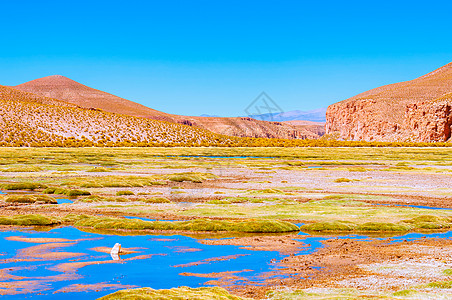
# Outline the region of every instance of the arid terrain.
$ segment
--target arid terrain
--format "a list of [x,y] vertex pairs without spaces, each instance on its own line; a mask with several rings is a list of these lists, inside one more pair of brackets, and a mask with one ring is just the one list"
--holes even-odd
[[350,140],[416,142],[443,142],[451,139],[452,125],[452,62],[438,69],[414,80],[379,87],[357,95],[353,97],[329,106],[327,112],[326,133],[342,139]]
[[293,124],[282,122],[274,122],[264,121],[247,117],[233,117],[229,118],[213,117],[205,117],[183,116],[161,112],[105,92],[88,87],[63,76],[57,75],[37,79],[14,87],[14,89],[35,94],[41,96],[52,98],[73,104],[83,108],[89,108],[99,109],[107,112],[124,115],[168,122],[186,125],[211,131],[218,134],[241,137],[270,138],[295,139],[312,139],[319,138],[323,133],[324,124]]
[[[449,148],[427,148],[75,148],[2,148],[0,152],[1,191],[0,208],[1,237],[6,251],[0,258],[0,294],[7,298],[20,298],[24,293],[51,295],[63,292],[69,295],[87,294],[91,298],[100,297],[119,290],[128,289],[106,297],[111,300],[120,295],[147,295],[153,299],[162,295],[212,297],[220,299],[353,299],[374,298],[397,299],[449,299],[452,276],[450,230],[452,226],[452,164],[447,158],[452,154]],[[116,241],[124,247],[118,261],[107,254]],[[169,277],[157,278],[145,268],[157,268]],[[101,266],[113,274],[114,280],[102,277]],[[184,285],[191,287],[168,290]]]

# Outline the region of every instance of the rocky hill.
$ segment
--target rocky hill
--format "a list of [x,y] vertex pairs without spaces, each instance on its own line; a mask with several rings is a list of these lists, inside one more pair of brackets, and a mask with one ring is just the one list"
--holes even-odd
[[323,136],[325,133],[325,123],[323,122],[303,121],[301,120],[295,120],[291,121],[285,121],[282,123],[287,124],[294,126],[303,128],[315,133],[320,136]]
[[385,141],[440,142],[451,141],[452,113],[452,62],[428,74],[413,80],[384,86],[371,90],[332,105],[328,107],[326,115],[326,133],[335,137],[348,140]]
[[58,75],[54,75],[34,80],[14,87],[14,89],[60,100],[85,108],[94,108],[109,112],[138,117],[142,117],[155,120],[161,120],[190,126],[208,130],[215,133],[233,136],[242,137],[278,138],[289,139],[314,139],[320,137],[318,128],[312,131],[312,126],[306,126],[300,125],[296,126],[279,122],[268,122],[246,117],[227,118],[213,117],[197,117],[174,115],[158,111],[102,91],[91,88],[63,76]]
[[181,145],[186,146],[201,145],[227,145],[238,138],[222,136],[203,129],[174,123],[112,113],[98,109],[80,107],[74,104],[17,90],[10,87],[0,86],[0,146],[69,146],[80,145],[89,146],[94,145],[107,146],[120,145],[124,146],[137,145]]

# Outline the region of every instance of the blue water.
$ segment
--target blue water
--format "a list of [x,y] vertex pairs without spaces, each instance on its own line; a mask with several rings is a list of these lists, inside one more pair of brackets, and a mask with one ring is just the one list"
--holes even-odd
[[128,216],[124,216],[124,218],[131,219],[136,219],[146,221],[156,221],[169,222],[173,222],[178,220],[164,220],[158,219],[160,220],[148,218],[142,217]]
[[[194,287],[203,286],[205,282],[214,279],[178,275],[183,272],[202,273],[233,271],[239,271],[247,269],[253,270],[235,274],[258,282],[264,280],[257,276],[276,268],[269,262],[273,259],[280,260],[283,256],[273,251],[254,251],[242,249],[236,246],[215,246],[199,244],[197,239],[180,235],[164,236],[147,235],[131,236],[120,236],[104,234],[86,233],[72,227],[63,227],[44,232],[29,230],[0,231],[0,238],[2,247],[0,255],[0,269],[7,269],[17,267],[26,267],[22,270],[8,271],[13,275],[26,277],[48,286],[49,290],[38,288],[34,293],[2,296],[2,299],[21,299],[26,298],[49,299],[59,299],[63,296],[67,299],[79,299],[81,295],[85,295],[92,299],[108,294],[121,288],[97,292],[61,293],[56,291],[72,284],[92,284],[101,283],[131,285],[142,287],[151,287],[157,289],[176,287],[182,285]],[[26,242],[4,240],[11,236],[15,236],[39,238],[64,238],[78,241],[65,247],[50,250],[54,252],[62,252],[83,253],[80,256],[58,260],[48,260],[20,261],[21,256],[15,256],[22,249],[40,245]],[[92,261],[109,262],[113,263],[88,265],[76,270],[80,278],[52,281],[50,276],[65,274],[52,269],[62,263],[77,262],[94,262]],[[116,243],[120,243],[124,248],[141,247],[145,248],[139,253],[122,256],[120,262],[114,262],[109,254],[89,250],[94,247],[112,247]],[[212,258],[231,255],[244,255],[225,261],[217,261],[195,266],[174,267],[180,265]],[[127,260],[127,258],[150,254],[155,255],[147,259]],[[197,249],[196,251],[184,252],[186,248]],[[1,280],[10,282],[15,280]]]
[[451,239],[452,237],[452,231],[448,231],[450,232],[444,232],[428,234],[418,233],[410,233],[400,236],[389,238],[387,242],[392,243],[400,242],[406,240],[408,241],[417,240],[425,238],[432,238],[447,239]]
[[[57,291],[73,284],[94,284],[98,283],[132,285],[139,287],[150,287],[155,289],[170,288],[183,285],[193,287],[203,286],[207,281],[216,279],[179,275],[184,272],[203,273],[252,270],[234,274],[260,284],[264,279],[259,275],[279,268],[271,262],[285,257],[278,252],[272,251],[256,251],[241,249],[237,246],[223,246],[203,245],[195,238],[179,235],[143,235],[123,236],[83,232],[73,227],[59,227],[46,232],[35,231],[28,229],[18,229],[0,232],[1,247],[0,252],[0,270],[6,270],[7,274],[26,277],[22,279],[8,279],[3,277],[0,282],[11,282],[25,280],[36,280],[40,285],[30,293],[2,296],[2,299],[21,299],[25,298],[50,299],[79,299],[84,296],[92,300],[123,288],[117,287],[109,290],[61,293]],[[41,258],[34,254],[26,259],[17,253],[42,244],[19,241],[9,241],[6,237],[18,236],[31,238],[63,238],[71,240],[70,242],[60,242],[60,247],[52,249],[49,252],[68,252],[81,254],[71,258]],[[302,242],[307,246],[300,248],[298,255],[312,254],[324,246],[322,242],[331,239],[356,239],[361,240],[370,238],[364,235],[312,236],[306,233],[300,233],[293,238]],[[123,248],[144,248],[137,253],[121,256],[121,260],[115,262],[108,253],[97,252],[91,249],[95,247],[110,247],[119,242]],[[452,238],[451,232],[429,234],[411,233],[389,238],[375,238],[394,243],[406,240],[415,240],[425,238]],[[77,263],[80,262],[91,262],[92,264],[80,267],[74,273],[55,270],[61,263]],[[233,255],[240,255],[233,259],[189,266],[179,266],[208,259]],[[54,276],[63,275],[77,275],[63,280]],[[142,255],[153,255],[144,259],[129,260]],[[11,269],[19,267],[23,269]]]
[[375,203],[374,205],[392,206],[402,207],[419,208],[424,209],[441,210],[451,210],[452,208],[434,207],[429,206],[411,205],[393,204],[383,204]]
[[60,204],[73,203],[73,201],[68,199],[56,199],[59,205]]

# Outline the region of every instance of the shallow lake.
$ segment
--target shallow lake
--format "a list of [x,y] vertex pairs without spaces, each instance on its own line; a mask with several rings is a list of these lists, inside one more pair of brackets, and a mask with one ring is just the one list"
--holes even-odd
[[[130,286],[139,287],[151,287],[157,289],[183,286],[198,287],[215,278],[181,275],[185,272],[203,274],[225,272],[237,272],[230,275],[237,276],[236,284],[241,284],[245,280],[251,280],[256,283],[263,282],[261,275],[278,268],[272,261],[281,259],[285,256],[275,251],[256,251],[241,249],[237,246],[216,246],[200,244],[196,238],[180,235],[135,235],[125,236],[84,232],[72,227],[58,227],[45,232],[26,229],[0,231],[0,239],[2,247],[0,251],[0,295],[5,294],[5,287],[17,294],[1,296],[6,299],[36,298],[41,299],[58,299],[63,296],[69,299],[78,299],[83,296],[93,299]],[[342,238],[365,239],[369,237],[362,235],[324,236],[312,236],[301,232],[293,238],[304,242],[307,246],[300,249],[299,254],[310,254],[322,247],[322,241],[333,238]],[[425,234],[412,233],[390,238],[389,242],[417,239],[425,237],[444,238],[452,238],[452,232]],[[120,260],[114,260],[108,251],[116,243],[120,243],[123,248],[135,248],[136,253],[120,256]],[[36,240],[36,238],[55,239],[68,239],[66,240]],[[99,247],[104,247],[107,253],[99,252]]]
[[[197,239],[180,235],[165,236],[147,235],[121,236],[83,232],[73,227],[61,227],[45,232],[29,230],[0,231],[0,238],[2,247],[0,255],[0,272],[6,272],[7,276],[0,277],[0,295],[4,294],[4,287],[14,282],[18,284],[17,294],[4,296],[1,298],[16,299],[31,298],[60,299],[63,291],[65,298],[75,299],[86,294],[91,299],[105,295],[122,288],[112,286],[110,290],[82,292],[72,292],[66,289],[75,284],[89,285],[94,284],[113,285],[117,284],[141,287],[149,286],[156,289],[176,287],[182,285],[197,287],[214,278],[205,278],[179,275],[184,272],[201,273],[236,271],[246,271],[235,275],[256,281],[263,281],[257,275],[275,269],[270,260],[283,258],[277,251],[255,251],[240,249],[236,246],[211,246],[198,243]],[[127,248],[137,248],[138,253],[122,255],[119,261],[113,260],[109,253],[96,252],[95,247],[112,247],[116,242]],[[22,241],[16,237],[27,238],[66,239],[70,241],[47,243],[31,243],[32,240]],[[207,263],[202,261],[207,259],[213,260]],[[200,262],[196,265],[185,265]],[[42,245],[51,245],[45,247],[41,249]]]

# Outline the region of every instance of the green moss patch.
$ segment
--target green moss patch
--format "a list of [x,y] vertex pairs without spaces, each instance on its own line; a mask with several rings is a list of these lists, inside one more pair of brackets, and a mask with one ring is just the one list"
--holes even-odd
[[306,224],[301,226],[300,229],[302,231],[316,231],[320,232],[325,231],[351,231],[355,230],[356,226],[357,225],[351,222],[341,221],[331,221],[329,222],[319,222],[311,224]]
[[171,174],[166,176],[167,179],[171,181],[180,182],[188,181],[190,182],[201,183],[205,180],[218,178],[216,175],[208,173],[180,173],[178,174]]
[[413,227],[420,229],[439,229],[448,228],[452,227],[452,218],[435,216],[429,215],[420,215],[422,216],[415,217],[409,220],[404,220],[403,222]]
[[39,202],[47,204],[57,204],[57,200],[50,196],[46,195],[5,195],[7,196],[2,196],[2,198],[5,202],[14,203],[30,203],[30,204]]
[[437,282],[432,282],[427,284],[426,286],[430,288],[447,289],[451,289],[452,287],[452,281],[439,281]]
[[346,178],[338,178],[334,180],[334,182],[339,183],[343,183],[352,182],[353,180]]
[[165,222],[159,221],[145,221],[137,219],[125,219],[105,217],[100,217],[81,215],[77,216],[69,215],[64,220],[72,223],[76,226],[83,227],[89,227],[97,229],[114,229],[137,230],[166,230],[189,231],[220,231],[239,232],[262,233],[267,233],[288,232],[299,231],[298,226],[288,222],[272,220],[219,220],[201,219],[186,221]]
[[153,197],[149,198],[140,198],[140,201],[147,203],[170,203],[172,202],[168,199],[164,197]]
[[231,202],[227,200],[223,200],[213,199],[215,200],[210,200],[205,203],[209,204],[231,204]]
[[120,191],[116,192],[116,196],[130,195],[134,195],[135,194],[131,191],[126,190],[124,191]]
[[411,228],[408,226],[400,224],[389,223],[377,222],[366,222],[366,223],[358,225],[356,228],[357,231],[381,231],[385,232],[404,231],[409,231]]
[[316,231],[320,232],[325,231],[358,231],[369,232],[373,231],[378,232],[398,232],[418,230],[441,229],[452,228],[452,218],[443,217],[428,215],[423,215],[410,219],[401,221],[397,223],[383,222],[369,222],[358,224],[353,222],[343,221],[332,221],[318,222],[311,224],[307,224],[300,227],[300,231]]
[[15,183],[8,183],[0,185],[0,188],[6,190],[28,190],[43,189],[47,188],[47,185],[39,183],[29,182],[17,182]]
[[2,170],[2,172],[38,172],[43,170],[43,169],[37,166],[16,166],[12,167]]
[[92,188],[117,187],[141,187],[161,184],[155,176],[100,176],[98,177],[84,177],[72,178],[61,183],[63,184],[61,185],[73,187]]
[[40,215],[16,215],[18,216],[8,217],[0,216],[0,225],[5,225],[26,226],[44,226],[55,225],[60,223],[60,221],[56,219]]
[[91,192],[81,190],[73,189],[53,188],[46,188],[43,192],[43,193],[48,194],[54,194],[70,196],[82,196],[91,195]]
[[85,171],[88,172],[110,172],[110,170],[106,168],[102,167],[94,167]]
[[207,300],[213,299],[220,300],[241,300],[242,298],[232,295],[224,289],[219,287],[203,287],[199,288],[179,287],[179,288],[156,290],[149,288],[143,288],[122,290],[106,296],[99,298],[99,300],[111,300],[116,299],[133,300],[137,299],[150,300]]
[[257,190],[249,191],[250,194],[287,194],[283,191],[278,189],[272,189],[268,188],[270,189]]

